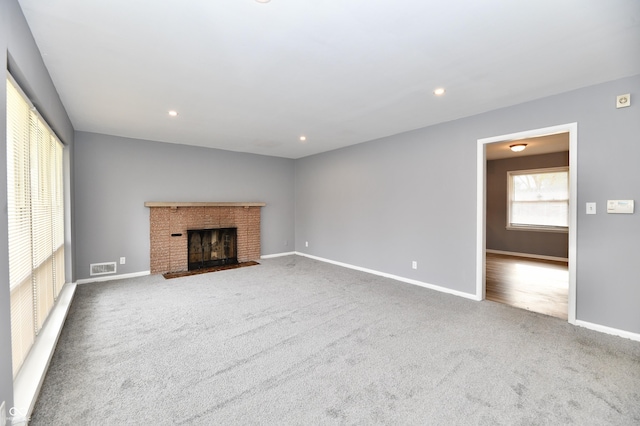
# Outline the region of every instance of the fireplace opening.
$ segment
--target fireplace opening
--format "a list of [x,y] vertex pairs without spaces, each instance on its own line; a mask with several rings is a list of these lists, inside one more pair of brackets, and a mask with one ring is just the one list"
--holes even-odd
[[210,267],[237,263],[237,228],[222,228],[215,229],[188,230],[188,271]]

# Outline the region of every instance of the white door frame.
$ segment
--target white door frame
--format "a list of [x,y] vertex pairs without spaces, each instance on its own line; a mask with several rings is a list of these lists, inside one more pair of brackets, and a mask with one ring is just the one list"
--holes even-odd
[[569,173],[570,183],[569,206],[568,261],[569,277],[568,308],[568,323],[576,324],[576,282],[577,216],[577,122],[565,124],[515,133],[487,138],[478,139],[477,148],[477,226],[476,271],[476,300],[484,300],[486,295],[485,264],[486,258],[485,254],[486,242],[486,145],[492,143],[516,140],[560,133],[569,133]]

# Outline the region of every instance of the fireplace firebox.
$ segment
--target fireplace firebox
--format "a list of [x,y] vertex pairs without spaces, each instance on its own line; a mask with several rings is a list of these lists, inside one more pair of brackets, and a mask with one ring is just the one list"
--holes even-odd
[[210,229],[188,230],[188,270],[194,270],[217,266],[237,263],[237,228],[222,228],[218,229]]

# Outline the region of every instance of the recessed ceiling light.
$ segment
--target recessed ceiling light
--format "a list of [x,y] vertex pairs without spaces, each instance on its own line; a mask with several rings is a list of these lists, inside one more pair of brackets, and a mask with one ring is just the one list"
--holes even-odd
[[306,136],[302,135],[304,136],[300,136],[300,141],[306,141]]
[[436,88],[433,93],[438,96],[440,96],[444,94],[445,93],[445,89],[443,88]]
[[271,1],[269,0],[256,0],[256,2],[261,3],[267,3]]
[[170,110],[168,113],[170,116],[175,117],[178,115],[178,112],[174,110]]

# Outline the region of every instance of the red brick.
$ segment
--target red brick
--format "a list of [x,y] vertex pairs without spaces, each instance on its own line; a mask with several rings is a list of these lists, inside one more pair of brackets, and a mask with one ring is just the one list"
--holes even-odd
[[[184,271],[188,270],[188,254],[187,231],[193,229],[205,229],[237,227],[237,255],[240,262],[260,259],[260,207],[197,207],[150,207],[150,265],[152,274]],[[171,234],[183,234],[172,238]]]

